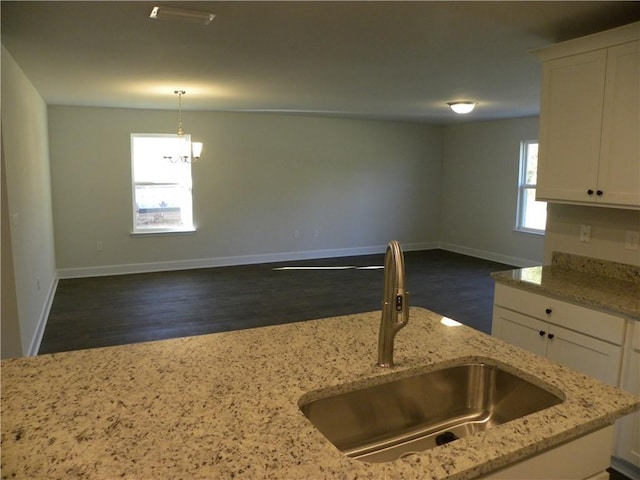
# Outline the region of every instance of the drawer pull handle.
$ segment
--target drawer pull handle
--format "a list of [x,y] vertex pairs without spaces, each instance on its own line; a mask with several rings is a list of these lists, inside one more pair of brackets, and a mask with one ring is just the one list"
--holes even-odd
[[542,336],[544,336],[546,332],[542,330],[540,332],[539,330],[539,335]]
[[554,338],[554,334],[550,333],[549,332],[548,337],[549,339],[553,339]]
[[550,308],[546,308],[545,311],[547,315],[550,315],[552,313],[552,309]]
[[596,194],[598,195],[596,196],[601,196],[603,195],[603,191],[601,190],[597,190]]
[[587,193],[589,196],[593,195],[594,191],[592,189],[588,189],[587,192]]

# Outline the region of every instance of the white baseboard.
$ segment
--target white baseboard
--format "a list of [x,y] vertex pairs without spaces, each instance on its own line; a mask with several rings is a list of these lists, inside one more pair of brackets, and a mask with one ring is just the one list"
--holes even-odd
[[498,253],[481,250],[459,245],[443,242],[439,242],[439,248],[450,251],[474,257],[514,266],[519,267],[527,267],[538,266],[542,264],[542,261],[537,261],[503,255]]
[[59,278],[58,274],[54,274],[54,276],[48,290],[46,299],[40,314],[37,327],[32,338],[27,354],[27,356],[37,356],[43,337],[49,315],[57,288]]
[[[102,276],[177,270],[256,264],[338,257],[366,255],[384,253],[387,245],[372,246],[337,249],[332,249],[274,253],[236,256],[161,262],[100,266],[62,269],[58,269],[58,277],[62,279]],[[408,251],[425,250],[438,248],[438,242],[417,243],[403,244],[403,250]]]
[[[387,245],[377,245],[364,247],[286,252],[235,256],[160,262],[100,266],[58,269],[58,278],[63,279],[153,272],[217,267],[281,262],[376,254],[384,253]],[[403,251],[429,250],[438,248],[462,254],[519,267],[526,267],[539,265],[543,262],[502,255],[491,252],[443,242],[403,243]]]

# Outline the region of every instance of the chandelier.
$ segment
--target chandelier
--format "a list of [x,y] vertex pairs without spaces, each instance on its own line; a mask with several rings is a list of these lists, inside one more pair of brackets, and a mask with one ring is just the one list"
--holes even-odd
[[178,113],[177,135],[184,140],[183,144],[177,153],[173,155],[163,156],[163,158],[173,163],[180,161],[186,163],[196,161],[200,158],[203,146],[202,142],[192,142],[185,137],[185,134],[182,121],[182,107],[181,98],[186,92],[183,90],[177,90],[173,92],[178,96],[178,102],[179,106]]

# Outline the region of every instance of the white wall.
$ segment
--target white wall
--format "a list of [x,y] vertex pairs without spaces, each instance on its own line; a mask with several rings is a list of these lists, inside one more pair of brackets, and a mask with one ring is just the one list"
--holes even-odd
[[[57,280],[54,247],[47,126],[47,106],[23,72],[3,46],[2,55],[2,140],[7,200],[6,219],[3,205],[3,222],[9,222],[12,250],[8,259],[3,251],[2,262],[13,262],[13,284],[2,282],[2,298],[3,306],[2,333],[15,336],[16,328],[5,329],[5,325],[15,325],[15,318],[4,318],[4,314],[18,315],[20,338],[20,350],[22,354],[35,354],[41,337]],[[5,304],[13,298],[18,307]],[[15,294],[4,288],[15,286]]]
[[[547,230],[544,257],[545,263],[550,263],[553,251],[557,251],[617,262],[640,266],[640,251],[625,249],[626,231],[640,231],[640,211],[595,207],[558,204],[550,204],[548,209]],[[580,225],[591,225],[591,238],[589,243],[579,242]]]
[[22,356],[23,353],[18,308],[16,290],[10,226],[5,165],[4,158],[4,149],[2,146],[0,162],[2,182],[0,182],[1,194],[1,210],[0,214],[1,228],[1,276],[0,345],[1,358],[13,358]]
[[[49,106],[49,119],[53,201],[56,230],[57,264],[62,276],[213,265],[377,252],[395,237],[410,249],[437,246],[439,228],[442,128],[415,124],[267,114],[185,112],[185,130],[205,145],[201,160],[193,165],[194,221],[199,230],[194,234],[140,238],[131,236],[130,133],[172,133],[176,127],[176,111],[169,111]],[[96,251],[97,240],[103,241],[104,251]],[[296,228],[301,234],[294,238]]]
[[517,203],[520,141],[538,138],[538,117],[526,118],[461,124],[446,127],[444,131],[441,215],[441,240],[445,248],[463,253],[521,266],[541,264],[543,258],[544,236],[514,231]]

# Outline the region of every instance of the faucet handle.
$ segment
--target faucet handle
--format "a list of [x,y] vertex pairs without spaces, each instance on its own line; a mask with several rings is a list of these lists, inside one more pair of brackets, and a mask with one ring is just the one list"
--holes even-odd
[[408,323],[409,317],[409,292],[399,290],[396,292],[395,305],[395,309],[397,314],[396,319],[396,324],[399,329],[403,327]]
[[399,294],[396,294],[395,307],[395,308],[397,312],[401,312],[403,309],[403,295]]

